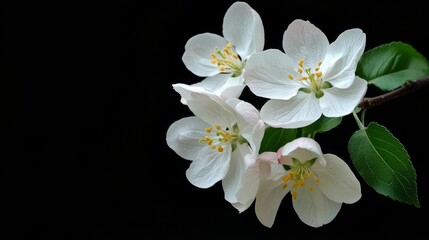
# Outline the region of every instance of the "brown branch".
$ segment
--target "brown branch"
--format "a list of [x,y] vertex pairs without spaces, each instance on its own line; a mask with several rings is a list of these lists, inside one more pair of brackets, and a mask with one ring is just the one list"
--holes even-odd
[[361,102],[357,106],[365,109],[371,108],[377,106],[404,95],[408,94],[417,90],[427,85],[429,85],[429,76],[426,77],[421,79],[409,81],[399,88],[381,95],[374,97],[363,98]]

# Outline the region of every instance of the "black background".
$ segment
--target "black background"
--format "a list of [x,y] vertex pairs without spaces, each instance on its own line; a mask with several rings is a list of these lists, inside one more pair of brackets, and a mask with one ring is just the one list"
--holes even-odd
[[[128,1],[108,2],[100,1],[89,3],[11,3],[2,5],[2,35],[1,70],[3,119],[10,120],[2,126],[5,154],[1,160],[1,197],[0,214],[2,239],[81,239],[151,239],[185,237],[192,239],[239,237],[263,237],[267,239],[281,239],[300,236],[369,236],[374,233],[383,235],[405,233],[409,236],[424,232],[423,222],[428,212],[428,179],[425,169],[428,128],[426,115],[429,89],[425,88],[368,111],[366,120],[378,122],[388,128],[405,146],[416,170],[420,209],[393,200],[377,193],[360,178],[363,197],[354,205],[344,205],[335,219],[325,227],[313,228],[305,225],[297,217],[287,196],[281,207],[274,225],[271,229],[264,227],[256,218],[253,207],[240,214],[224,199],[220,183],[209,189],[199,189],[190,184],[184,176],[189,162],[176,155],[165,143],[166,130],[173,122],[191,114],[187,107],[179,103],[179,95],[170,87],[174,83],[194,83],[202,80],[188,71],[181,60],[186,41],[197,33],[210,32],[222,35],[222,23],[225,12],[234,1],[190,1],[166,2]],[[398,3],[346,3],[342,1],[247,1],[261,16],[265,30],[265,49],[274,48],[282,49],[282,36],[289,23],[298,18],[311,21],[325,33],[331,42],[342,32],[351,28],[361,28],[367,35],[366,50],[391,41],[401,41],[408,43],[425,56],[429,56],[426,9],[417,2],[409,1]],[[317,137],[324,153],[333,153],[344,159],[353,168],[347,152],[347,141],[358,125],[348,115],[339,127]],[[253,103],[258,107],[263,103],[245,90],[241,98]],[[379,94],[376,90],[370,89],[367,96]]]

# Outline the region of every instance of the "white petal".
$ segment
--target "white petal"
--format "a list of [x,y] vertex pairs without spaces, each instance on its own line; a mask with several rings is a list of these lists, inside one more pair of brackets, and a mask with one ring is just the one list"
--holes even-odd
[[[261,180],[255,203],[255,209],[256,215],[258,219],[263,225],[267,227],[271,227],[274,223],[278,210],[283,199],[289,191],[290,187],[285,189],[282,188],[282,182],[280,178],[276,181],[264,179]],[[272,171],[275,172],[281,171],[285,172],[284,167],[280,164],[270,164],[274,168],[280,168]],[[269,163],[261,162],[261,164],[267,164]]]
[[292,159],[290,158],[295,158],[303,162],[304,161],[310,160],[314,158],[318,158],[317,159],[321,165],[325,165],[326,162],[323,156],[323,153],[319,144],[313,139],[305,137],[300,137],[288,143],[282,147],[281,154],[283,156],[287,156],[289,157],[284,159],[287,161],[280,162],[283,164],[292,165]]
[[265,152],[261,153],[258,157],[259,160],[264,161],[270,163],[279,163],[278,160],[277,153],[275,152]]
[[212,76],[219,73],[218,66],[211,63],[211,54],[216,53],[216,48],[223,49],[228,42],[221,36],[215,34],[209,33],[203,33],[194,36],[188,40],[185,46],[185,51],[182,57],[182,60],[187,68],[189,70],[196,75],[201,77]]
[[235,202],[230,204],[240,212],[238,213],[241,213],[248,209],[253,203],[254,199],[252,201],[244,202]]
[[217,182],[223,179],[227,173],[230,164],[231,154],[231,145],[226,145],[223,152],[219,152],[215,150],[212,150],[208,145],[204,150],[206,151],[200,151],[194,160],[186,171],[186,176],[189,181],[194,185],[200,188],[207,188],[213,186]]
[[195,160],[198,154],[204,146],[204,144],[200,143],[199,140],[206,135],[204,129],[210,126],[200,119],[196,117],[187,117],[179,120],[170,125],[167,131],[166,141],[168,146],[173,150],[181,157],[188,160]]
[[223,128],[227,127],[231,127],[234,122],[235,124],[235,115],[233,111],[220,97],[213,94],[196,93],[192,93],[191,96],[192,99],[187,101],[187,105],[188,105],[190,109],[195,115],[211,125],[219,124]]
[[262,51],[264,44],[264,31],[262,21],[258,13],[250,7],[247,3],[243,2],[235,2],[227,11],[224,17],[223,26],[223,34],[226,39],[233,44],[236,48],[237,53],[245,60],[250,54],[257,52]]
[[242,75],[236,77],[232,77],[232,74],[218,74],[213,76],[205,78],[204,80],[193,85],[194,86],[202,87],[207,91],[216,94],[224,99],[233,98],[238,98],[241,94],[245,86],[244,81]]
[[269,100],[262,106],[260,114],[262,119],[265,123],[274,127],[295,128],[303,127],[308,125],[316,121],[322,114],[318,101],[314,95],[301,92],[297,92],[299,93],[294,97],[289,100]]
[[[244,159],[239,159],[240,161],[245,162],[243,170],[239,176],[240,180],[235,192],[235,199],[237,204],[233,204],[234,208],[235,207],[241,212],[245,211],[253,202],[256,196],[257,191],[259,186],[259,164],[256,160],[256,156],[252,154],[247,154]],[[230,175],[230,173],[228,173],[224,180]],[[225,189],[224,181],[222,183]]]
[[332,154],[325,154],[324,156],[327,162],[325,166],[323,167],[315,163],[311,169],[317,176],[320,180],[318,184],[321,190],[327,197],[333,201],[341,203],[353,203],[357,201],[361,198],[361,188],[360,184],[358,180],[347,164],[341,159],[337,156]]
[[367,81],[364,80],[356,76],[355,80],[349,88],[345,89],[341,89],[333,87],[328,89],[323,89],[324,95],[320,99],[320,106],[322,110],[323,115],[330,117],[339,117],[344,116],[350,114],[363,98],[367,90]]
[[204,88],[207,91],[213,93],[217,93],[227,84],[228,80],[231,76],[231,74],[219,74],[209,77],[206,78],[200,82],[193,84],[193,86],[196,86]]
[[298,188],[297,193],[296,200],[293,200],[293,206],[299,218],[306,224],[313,227],[319,227],[330,222],[335,218],[338,213],[340,209],[342,204],[329,200],[315,185],[311,193],[307,188],[307,186],[303,186]]
[[237,193],[237,198],[239,202],[248,202],[254,199],[256,196],[259,184],[259,162],[256,161],[256,155],[252,154],[247,154],[245,158],[245,170],[242,176],[241,185],[238,192]]
[[297,73],[293,67],[294,65],[286,55],[280,51],[275,49],[270,49],[259,53],[257,53],[251,56],[247,62],[246,68],[244,75],[245,82],[249,88],[255,95],[267,98],[287,100],[296,95],[299,89],[303,87],[299,82],[288,78],[288,75],[293,75],[296,79]]
[[298,68],[298,63],[300,59],[304,59],[304,68],[310,68],[314,69],[318,61],[323,60],[329,45],[329,41],[323,32],[318,28],[312,24],[308,21],[297,19],[292,22],[288,27],[284,33],[283,40],[283,48],[286,54],[293,59],[294,67]]
[[238,201],[236,195],[236,194],[242,183],[241,184],[242,179],[241,179],[246,167],[245,163],[244,158],[246,154],[250,153],[250,148],[246,145],[247,146],[238,145],[236,149],[232,152],[230,164],[229,169],[226,175],[222,180],[222,184],[225,194],[225,198],[228,202],[233,203]]
[[180,94],[181,98],[180,100],[182,104],[188,105],[187,104],[188,100],[192,100],[192,94],[190,93],[199,93],[210,94],[202,87],[194,85],[189,85],[181,83],[177,83],[172,85],[174,90]]
[[243,132],[251,132],[254,126],[256,126],[261,120],[259,115],[259,111],[251,104],[242,100],[235,98],[230,98],[232,99],[227,99],[225,102],[233,109],[234,109],[237,114],[238,120],[237,118],[237,122],[243,127],[239,129]]
[[328,51],[322,65],[321,65],[320,69],[323,74],[324,81],[329,81],[332,85],[338,88],[348,88],[353,82],[357,65],[358,62],[364,51],[366,40],[366,35],[359,29],[352,29],[346,31],[339,35],[337,39],[329,46]]
[[236,118],[237,124],[240,130],[242,137],[246,139],[250,145],[254,152],[258,153],[259,149],[265,130],[265,123],[261,119],[259,115],[259,111],[255,107],[249,103],[241,100],[232,98],[232,99],[225,100],[227,104],[236,111],[237,115]]

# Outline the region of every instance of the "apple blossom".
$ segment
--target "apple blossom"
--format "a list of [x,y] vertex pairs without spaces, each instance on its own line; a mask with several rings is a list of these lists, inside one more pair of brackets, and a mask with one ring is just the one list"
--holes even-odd
[[347,30],[340,34],[336,40],[330,44],[324,33],[318,28],[309,22],[298,19],[292,22],[284,32],[283,43],[284,53],[279,50],[271,49],[253,55],[247,63],[246,70],[244,74],[245,82],[254,94],[269,99],[261,108],[261,117],[267,124],[275,127],[296,128],[308,125],[319,119],[322,114],[328,117],[340,117],[351,113],[367,91],[367,82],[355,75],[357,64],[364,51],[366,36],[360,29],[353,29]]
[[359,181],[346,163],[336,155],[330,154],[323,154],[319,145],[314,139],[302,137],[289,142],[278,150],[278,163],[260,162],[265,165],[264,167],[270,170],[266,177],[261,177],[261,181],[256,198],[255,208],[257,217],[262,224],[268,227],[272,227],[278,210],[283,199],[289,192],[291,193],[293,206],[299,218],[306,224],[313,227],[319,227],[332,221],[339,211],[343,203],[353,203],[359,200],[361,196],[361,189]]
[[[203,33],[196,35],[188,40],[185,46],[185,51],[182,57],[184,63],[188,70],[198,76],[207,77],[201,81],[192,85],[201,87],[224,98],[235,97],[239,97],[245,86],[243,78],[243,74],[247,61],[252,54],[263,50],[264,42],[264,31],[262,21],[258,13],[254,10],[245,2],[235,2],[230,6],[225,15],[223,21],[223,36],[211,33]],[[186,104],[186,100],[182,98],[181,103]]]
[[[174,123],[167,129],[167,145],[183,158],[192,161],[186,172],[187,179],[194,185],[201,188],[207,188],[222,180],[222,185],[225,192],[225,198],[240,210],[245,210],[252,202],[256,195],[259,179],[252,173],[256,170],[259,146],[265,131],[265,125],[259,116],[258,110],[252,105],[236,98],[223,99],[215,94],[208,92],[201,87],[182,84],[174,84],[173,88],[185,99],[189,108],[196,116],[182,118]],[[248,184],[253,181],[257,184]]]

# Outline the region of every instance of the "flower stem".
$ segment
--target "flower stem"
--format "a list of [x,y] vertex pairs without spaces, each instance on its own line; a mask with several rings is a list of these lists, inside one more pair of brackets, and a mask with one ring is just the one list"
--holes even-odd
[[356,111],[355,110],[351,113],[353,113],[353,116],[356,122],[359,127],[360,131],[361,130],[365,129],[365,127],[363,123],[359,118],[357,115]]
[[365,126],[365,114],[367,109],[365,108],[361,110],[362,112],[361,111],[361,116],[360,120],[363,126],[364,124]]

